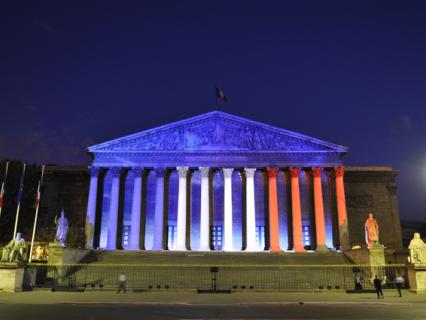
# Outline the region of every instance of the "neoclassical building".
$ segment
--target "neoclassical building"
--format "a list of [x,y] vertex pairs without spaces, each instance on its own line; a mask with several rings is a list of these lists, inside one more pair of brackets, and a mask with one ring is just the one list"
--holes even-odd
[[[345,249],[353,245],[348,228],[347,198],[345,192],[345,169],[342,160],[347,151],[345,147],[219,111],[208,113],[92,146],[87,149],[94,159],[89,169],[90,181],[87,203],[86,234],[90,234],[89,248],[137,250],[206,251],[264,251],[277,252],[286,251],[303,252],[307,250]],[[355,201],[362,213],[364,203],[369,203],[363,192],[355,188]],[[388,184],[393,186],[396,173],[391,168],[381,167],[367,172],[383,172],[391,177]]]

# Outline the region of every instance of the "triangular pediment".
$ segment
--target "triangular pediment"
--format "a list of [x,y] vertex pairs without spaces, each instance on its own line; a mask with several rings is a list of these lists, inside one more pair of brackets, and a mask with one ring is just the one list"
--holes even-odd
[[307,136],[219,111],[214,111],[205,114],[144,131],[89,147],[89,152],[97,153],[108,152],[152,152],[173,151],[177,152],[196,151],[242,151],[246,152],[255,151],[302,152],[319,152],[323,151],[345,153],[348,148]]

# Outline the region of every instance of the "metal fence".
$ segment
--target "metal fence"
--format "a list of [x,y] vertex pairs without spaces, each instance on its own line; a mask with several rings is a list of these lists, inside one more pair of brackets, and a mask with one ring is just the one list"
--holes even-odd
[[124,273],[127,279],[126,286],[130,289],[162,290],[183,289],[209,289],[252,290],[334,290],[339,289],[350,290],[355,289],[355,278],[361,280],[362,289],[373,289],[372,280],[376,274],[382,280],[385,287],[394,287],[394,282],[397,275],[407,276],[404,265],[370,266],[336,265],[288,265],[266,266],[202,266],[180,265],[107,265],[86,264],[64,265],[41,265],[35,264],[26,266],[25,277],[25,284],[27,288],[42,287],[56,289],[89,289],[104,290],[117,288],[119,275]]

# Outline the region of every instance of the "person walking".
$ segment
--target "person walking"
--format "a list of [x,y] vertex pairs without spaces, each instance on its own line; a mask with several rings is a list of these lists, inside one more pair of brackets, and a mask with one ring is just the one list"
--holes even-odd
[[355,279],[355,290],[363,290],[362,284],[362,280],[360,276],[357,276]]
[[122,289],[124,294],[125,292],[126,294],[126,275],[123,273],[122,272],[119,276],[119,285],[117,293],[120,293]]
[[380,298],[384,299],[382,288],[382,283],[380,279],[379,279],[377,275],[376,275],[373,282],[377,294],[377,298],[380,299]]
[[401,292],[402,286],[403,286],[405,281],[403,277],[401,275],[397,275],[397,277],[395,279],[396,287],[398,291],[399,295],[399,297],[402,297],[402,290]]

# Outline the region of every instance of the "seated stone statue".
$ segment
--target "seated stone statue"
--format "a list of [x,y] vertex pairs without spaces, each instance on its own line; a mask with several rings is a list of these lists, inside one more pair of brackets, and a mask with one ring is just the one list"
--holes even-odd
[[416,264],[426,264],[426,245],[421,238],[419,233],[414,233],[414,236],[409,245],[408,248],[410,251],[410,259],[411,263]]
[[26,244],[24,239],[22,237],[21,233],[18,232],[16,235],[16,238],[11,240],[3,249],[2,257],[1,261],[13,262],[22,261],[23,259],[26,248]]

